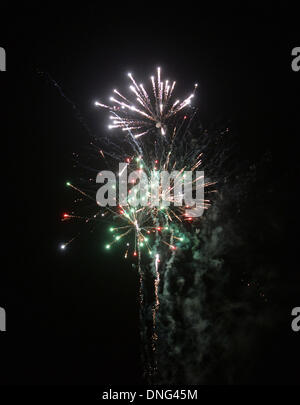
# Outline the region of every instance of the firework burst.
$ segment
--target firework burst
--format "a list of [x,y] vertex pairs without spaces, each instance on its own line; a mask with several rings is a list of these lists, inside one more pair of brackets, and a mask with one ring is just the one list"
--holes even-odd
[[114,95],[110,99],[112,106],[96,101],[94,105],[110,110],[111,114],[109,118],[113,122],[107,127],[110,129],[118,128],[124,131],[131,132],[135,139],[150,133],[159,131],[162,136],[166,135],[168,129],[170,129],[170,122],[173,117],[190,104],[198,84],[195,84],[193,93],[182,101],[174,98],[173,94],[176,83],[174,80],[171,84],[168,80],[161,80],[161,70],[158,66],[156,76],[151,76],[152,91],[148,93],[143,84],[138,85],[131,73],[127,73],[131,82],[130,89],[133,94],[134,100],[130,97],[126,97],[114,88]]
[[[192,137],[190,129],[196,110],[190,105],[194,92],[182,101],[172,101],[176,82],[161,81],[161,69],[157,67],[157,75],[151,77],[152,89],[152,95],[149,95],[142,84],[138,85],[133,76],[128,74],[132,83],[130,87],[141,107],[137,108],[117,90],[113,90],[119,99],[112,97],[113,105],[109,106],[96,102],[96,105],[110,110],[110,118],[114,118],[112,128],[120,128],[125,131],[127,136],[116,143],[112,140],[106,141],[106,145],[98,145],[103,139],[94,140],[91,145],[101,159],[109,168],[116,167],[116,163],[123,163],[122,170],[116,170],[118,178],[122,177],[124,170],[144,174],[149,183],[149,187],[139,196],[141,204],[137,206],[132,204],[132,192],[139,180],[139,175],[127,183],[127,174],[124,182],[128,188],[128,195],[124,196],[120,182],[112,186],[115,190],[115,206],[98,207],[94,213],[86,218],[75,213],[63,215],[62,220],[84,219],[86,223],[91,223],[111,219],[109,230],[111,236],[105,246],[106,250],[110,250],[114,246],[124,242],[124,257],[128,258],[129,254],[137,258],[145,249],[151,257],[155,254],[151,247],[159,235],[163,245],[174,251],[183,240],[180,234],[180,227],[187,223],[195,223],[201,219],[190,215],[190,206],[186,204],[181,205],[176,203],[183,201],[183,195],[175,192],[175,183],[184,181],[186,171],[195,173],[203,168],[202,151],[196,139]],[[203,181],[204,197],[197,201],[200,207],[205,211],[210,205],[209,193],[214,193],[213,182]],[[66,185],[87,200],[95,201],[94,192],[84,189],[67,181]],[[164,186],[158,182],[154,181],[155,193],[153,189],[153,179],[159,179],[162,172],[177,172],[173,182]],[[199,176],[186,183],[194,192],[198,180],[204,176]],[[138,138],[147,133],[153,133],[151,142]],[[65,249],[76,237],[62,244],[60,249]],[[153,204],[152,197],[155,194],[159,204]],[[184,115],[178,114],[185,108]],[[177,235],[173,235],[175,227]],[[176,116],[176,121],[171,118]]]

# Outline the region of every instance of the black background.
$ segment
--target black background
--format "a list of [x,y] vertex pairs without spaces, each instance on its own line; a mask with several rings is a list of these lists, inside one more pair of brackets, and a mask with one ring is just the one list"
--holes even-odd
[[108,10],[103,7],[87,6],[76,9],[59,6],[10,10],[1,8],[0,44],[7,52],[7,72],[0,72],[1,126],[1,202],[2,264],[0,274],[0,305],[6,309],[8,331],[0,335],[1,384],[142,384],[139,347],[137,277],[130,265],[117,253],[113,256],[103,251],[106,227],[92,235],[86,234],[74,242],[70,250],[62,253],[57,246],[65,239],[67,231],[60,221],[61,214],[67,210],[71,198],[64,181],[72,179],[72,152],[84,150],[88,134],[77,118],[74,108],[41,72],[47,72],[59,83],[64,93],[80,110],[91,130],[96,133],[106,130],[106,123],[93,106],[94,99],[109,96],[111,88],[125,84],[127,70],[139,77],[149,76],[157,65],[179,82],[179,90],[190,88],[194,82],[199,82],[199,109],[204,125],[230,122],[239,136],[241,155],[253,161],[268,149],[273,153],[274,175],[289,172],[288,182],[282,185],[283,205],[278,213],[283,219],[282,274],[277,283],[283,285],[282,304],[286,314],[280,334],[270,337],[272,350],[257,360],[270,363],[267,376],[260,378],[259,383],[298,383],[299,375],[296,366],[300,351],[299,336],[290,330],[291,308],[300,305],[300,295],[284,287],[286,278],[299,285],[298,254],[298,158],[300,73],[291,70],[291,50],[300,44],[300,27],[295,10],[282,8],[206,9],[185,4],[164,8],[154,3],[140,9],[133,5]]

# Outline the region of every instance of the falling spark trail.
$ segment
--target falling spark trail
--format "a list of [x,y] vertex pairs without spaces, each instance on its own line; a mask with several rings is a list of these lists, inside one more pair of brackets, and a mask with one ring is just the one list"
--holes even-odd
[[[153,310],[153,327],[154,331],[153,336],[153,340],[155,341],[157,340],[156,327],[156,315],[159,308],[160,301],[159,303],[158,289],[160,280],[160,275],[158,270],[159,266],[159,262],[160,262],[159,258],[159,254],[156,254],[155,261],[155,279],[154,284],[155,288],[154,293],[155,291],[155,302]],[[155,351],[155,347],[154,345],[154,349]]]

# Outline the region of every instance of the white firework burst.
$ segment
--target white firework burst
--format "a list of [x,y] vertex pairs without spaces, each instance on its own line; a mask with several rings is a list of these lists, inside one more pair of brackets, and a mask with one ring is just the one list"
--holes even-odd
[[119,128],[123,131],[129,131],[136,139],[154,130],[160,131],[161,135],[165,135],[168,121],[187,106],[189,106],[196,90],[198,84],[195,84],[193,93],[182,101],[178,99],[174,101],[173,93],[176,83],[175,81],[171,83],[167,80],[161,81],[161,70],[158,66],[156,76],[151,76],[152,90],[148,93],[143,84],[138,85],[131,73],[127,73],[131,81],[130,89],[136,99],[133,101],[123,95],[116,89],[113,91],[115,95],[110,98],[112,105],[106,105],[97,101],[95,103],[96,106],[108,109],[111,113],[110,117],[111,123],[107,128],[111,129]]

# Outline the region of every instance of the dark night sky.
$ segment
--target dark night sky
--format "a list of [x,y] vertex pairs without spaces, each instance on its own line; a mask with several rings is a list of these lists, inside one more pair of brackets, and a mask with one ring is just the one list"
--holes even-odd
[[296,147],[298,137],[300,74],[291,71],[291,49],[300,45],[300,30],[294,11],[285,9],[205,10],[176,10],[168,18],[152,16],[149,8],[136,17],[116,12],[116,18],[111,17],[112,11],[89,6],[83,10],[39,9],[1,10],[0,44],[7,51],[7,72],[0,74],[2,168],[2,248],[6,259],[0,273],[0,305],[7,309],[8,332],[0,338],[1,364],[5,373],[0,379],[10,384],[64,384],[141,383],[139,352],[137,277],[129,264],[102,251],[105,228],[92,236],[86,233],[76,241],[70,250],[62,254],[56,247],[64,239],[66,230],[60,221],[61,213],[68,209],[70,198],[64,183],[73,176],[72,151],[84,151],[88,138],[72,107],[52,84],[37,72],[48,72],[60,85],[64,92],[78,107],[92,131],[99,133],[107,128],[92,104],[95,99],[108,95],[111,89],[126,83],[124,73],[130,70],[140,77],[148,76],[158,64],[185,89],[199,82],[199,110],[204,126],[221,125],[228,121],[238,135],[241,159],[256,161],[267,150],[272,152],[273,174],[289,180],[282,186],[278,216],[282,218],[282,272],[274,282],[283,286],[282,306],[286,314],[280,334],[272,337],[274,343],[269,346],[282,351],[276,363],[274,352],[265,353],[259,361],[271,362],[266,369],[270,376],[263,381],[288,383],[294,374],[292,357],[300,354],[299,336],[292,333],[289,325],[291,308],[300,305],[300,298],[290,286],[300,282],[297,263],[297,219],[298,153]]

